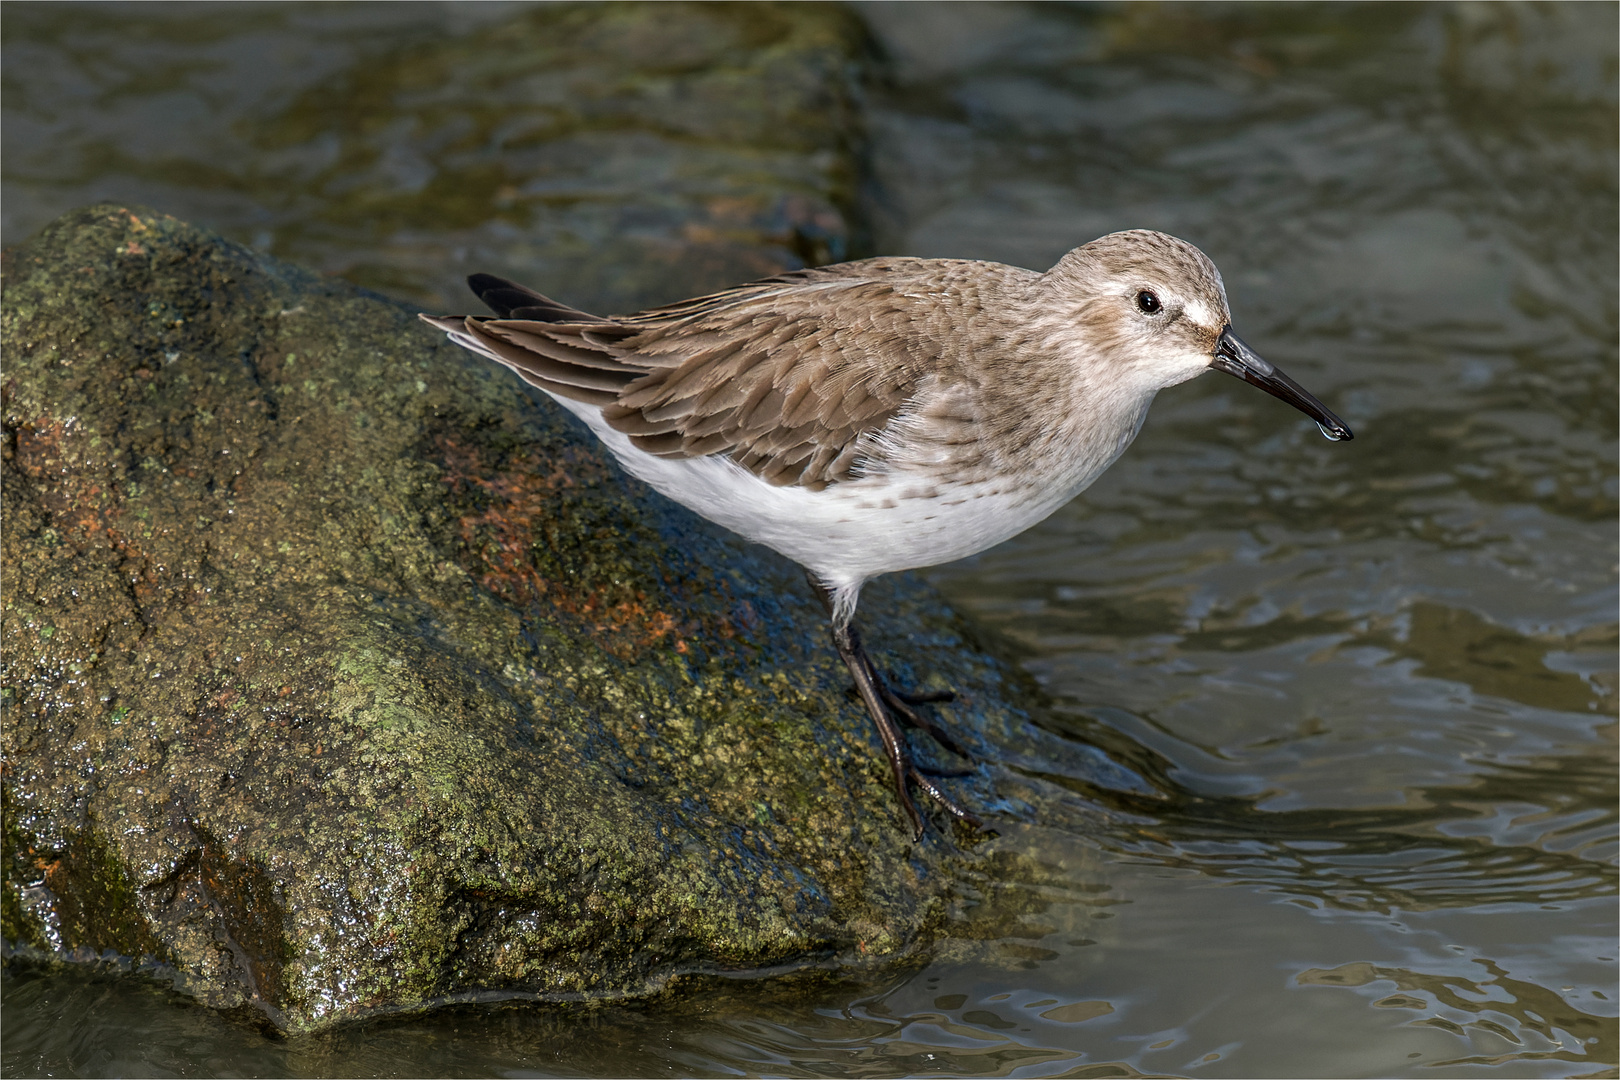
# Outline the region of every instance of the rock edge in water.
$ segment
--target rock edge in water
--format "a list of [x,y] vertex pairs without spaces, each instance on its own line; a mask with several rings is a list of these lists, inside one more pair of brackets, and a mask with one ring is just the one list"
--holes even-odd
[[[870,730],[797,567],[718,530],[623,476],[569,416],[504,372],[449,345],[394,302],[272,260],[161,214],[105,205],[68,215],[7,257],[3,303],[3,561],[4,937],[65,958],[113,953],[151,963],[209,1006],[257,1010],[284,1031],[306,1031],[372,1013],[496,995],[578,1000],[651,993],[679,974],[892,958],[951,917],[960,854],[946,833],[912,845]],[[949,680],[962,696],[946,713],[968,736],[1019,724],[1006,668],[971,647],[931,589],[903,576],[868,589],[862,617],[902,681]],[[984,772],[949,784],[981,807],[996,797]]]

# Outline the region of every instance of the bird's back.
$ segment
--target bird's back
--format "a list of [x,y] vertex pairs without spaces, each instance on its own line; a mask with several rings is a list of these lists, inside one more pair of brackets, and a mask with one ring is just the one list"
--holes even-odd
[[974,379],[973,355],[1015,333],[1017,302],[1040,275],[1014,267],[963,260],[881,258],[797,271],[670,305],[612,318],[590,315],[498,278],[478,274],[469,283],[500,317],[429,320],[553,395],[592,405],[640,451],[664,458],[722,454],[774,486],[794,484],[817,490],[857,477],[886,449],[878,436],[913,403],[924,381],[964,382]]

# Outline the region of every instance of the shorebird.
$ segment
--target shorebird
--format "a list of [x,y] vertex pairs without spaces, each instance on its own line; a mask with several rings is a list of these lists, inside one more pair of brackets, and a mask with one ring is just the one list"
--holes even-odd
[[582,420],[628,472],[687,508],[800,564],[828,611],[833,640],[877,729],[915,840],[925,828],[907,784],[915,784],[963,823],[982,825],[914,762],[901,725],[920,727],[954,754],[968,755],[942,726],[915,706],[950,695],[909,696],[890,686],[870,659],[852,622],[862,584],[883,573],[942,564],[980,552],[1037,524],[1092,483],[1131,444],[1156,393],[1213,369],[1239,377],[1305,412],[1332,441],[1353,437],[1338,416],[1233,334],[1224,286],[1214,263],[1193,245],[1162,233],[1135,229],[1104,236],[1071,251],[1045,274],[992,262],[892,257],[798,270],[670,305],[612,318],[587,314],[496,276],[476,273],[467,283],[496,317],[422,317],[460,345],[510,368]]

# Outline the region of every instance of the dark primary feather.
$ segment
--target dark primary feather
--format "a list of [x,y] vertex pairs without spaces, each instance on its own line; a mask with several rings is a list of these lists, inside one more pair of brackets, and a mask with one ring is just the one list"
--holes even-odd
[[937,261],[883,259],[791,273],[668,306],[610,319],[578,311],[509,281],[479,273],[468,283],[498,318],[433,319],[434,325],[468,334],[534,385],[557,395],[599,406],[605,419],[645,452],[661,456],[690,457],[722,453],[774,485],[799,484],[817,490],[852,476],[859,460],[878,449],[871,438],[902,410],[924,376],[937,366],[938,330],[923,332],[940,306],[907,291],[943,265]]
[[573,322],[607,322],[608,320],[568,307],[516,283],[492,275],[479,273],[467,277],[467,283],[476,296],[501,318],[531,319],[544,322],[568,321]]

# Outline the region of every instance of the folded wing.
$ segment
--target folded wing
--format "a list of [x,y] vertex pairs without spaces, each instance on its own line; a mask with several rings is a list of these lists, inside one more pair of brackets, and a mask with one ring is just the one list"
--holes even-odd
[[551,394],[597,406],[607,422],[647,453],[671,458],[723,454],[774,485],[798,484],[817,490],[851,477],[882,448],[874,438],[904,408],[930,367],[912,327],[916,306],[906,288],[910,260],[893,259],[800,271],[666,307],[615,318],[594,317],[497,277],[476,274],[468,282],[497,318],[422,316],[463,344],[512,368],[527,381]]

